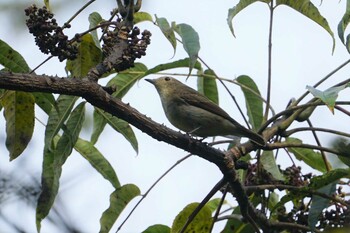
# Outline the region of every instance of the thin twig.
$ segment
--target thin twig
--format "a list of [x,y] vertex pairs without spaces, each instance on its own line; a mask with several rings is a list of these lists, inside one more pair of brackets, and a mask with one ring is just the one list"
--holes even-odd
[[275,1],[271,1],[269,6],[270,12],[269,30],[268,47],[268,71],[267,94],[266,101],[267,99],[266,106],[266,107],[264,115],[264,119],[267,120],[268,118],[269,109],[271,98],[271,92],[272,86],[271,88],[272,76],[272,38],[273,18],[274,9],[273,2]]
[[201,202],[190,215],[179,233],[184,233],[186,229],[193,220],[195,217],[204,206],[216,192],[218,192],[227,182],[225,178],[222,178],[210,191]]
[[182,162],[187,159],[191,156],[193,155],[191,154],[189,154],[179,160],[161,175],[151,186],[142,196],[142,197],[136,204],[124,220],[120,225],[117,230],[116,232],[118,232],[130,217],[143,200],[144,200],[151,191],[166,175],[173,169]]
[[[330,171],[331,169],[330,165],[325,154],[325,152],[326,151],[322,150],[320,152],[325,166],[327,171]],[[316,132],[317,131],[311,130],[312,133],[318,146],[321,146],[321,143],[316,133]],[[312,129],[313,127],[312,123],[309,118],[308,120],[307,118],[307,122],[311,128]]]
[[228,187],[227,185],[224,189],[224,191],[221,199],[217,209],[214,216],[213,215],[213,219],[209,230],[209,233],[211,233],[214,227],[214,225],[217,220],[220,213],[221,207],[222,207],[225,200],[226,195],[228,191]]

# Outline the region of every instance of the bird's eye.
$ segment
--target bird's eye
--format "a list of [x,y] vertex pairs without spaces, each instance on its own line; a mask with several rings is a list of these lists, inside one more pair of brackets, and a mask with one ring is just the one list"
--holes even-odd
[[170,77],[165,77],[165,81],[170,81]]

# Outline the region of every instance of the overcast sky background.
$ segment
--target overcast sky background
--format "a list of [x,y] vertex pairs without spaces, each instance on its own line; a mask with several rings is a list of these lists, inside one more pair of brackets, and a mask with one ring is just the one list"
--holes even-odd
[[[190,24],[199,34],[201,46],[200,56],[219,76],[233,79],[243,74],[248,75],[255,80],[262,94],[266,96],[267,76],[267,52],[269,11],[264,3],[256,3],[247,8],[234,18],[235,39],[231,34],[226,22],[228,9],[239,1],[226,0],[216,1],[207,0],[195,1],[178,0],[174,1],[154,0],[150,1],[144,0],[142,11],[180,23]],[[336,35],[336,48],[332,56],[332,39],[326,31],[315,23],[289,8],[282,6],[275,9],[273,30],[272,105],[277,112],[284,109],[290,98],[299,96],[304,93],[306,85],[312,85],[350,57]],[[211,163],[194,156],[180,165],[161,181],[139,207],[120,232],[126,233],[140,232],[151,225],[160,223],[170,226],[177,213],[191,202],[200,202],[221,177],[220,171]],[[139,152],[137,156],[127,141],[107,126],[96,146],[113,165],[122,184],[135,183],[143,194],[162,173],[187,153],[163,142],[159,142],[134,128],[139,142]],[[67,209],[66,214],[73,223],[85,232],[97,232],[99,228],[99,219],[102,213],[109,205],[109,196],[113,189],[79,154],[75,153],[69,157],[63,169],[59,198],[63,200]],[[0,31],[0,38],[22,54],[32,69],[48,57],[41,54],[35,45],[33,38],[24,27],[23,8],[14,9],[1,7],[5,2],[0,3],[0,21],[4,22]],[[10,163],[4,141],[4,134],[0,133],[0,170],[6,172],[14,171],[20,180],[25,180],[24,174],[28,172],[40,179],[42,158],[44,127],[37,121],[32,141],[21,157]],[[125,97],[124,101],[156,121],[173,128],[165,117],[159,98],[153,86],[141,79]],[[141,30],[146,29],[152,32],[151,44],[147,52],[147,56],[138,61],[150,68],[161,63],[165,63],[187,57],[180,44],[174,58],[172,48],[159,29],[150,22],[139,24]],[[86,9],[72,24],[71,34],[84,31],[88,28],[87,16],[96,10],[105,18],[109,18],[109,14],[116,1],[97,1]],[[1,210],[16,222],[26,222],[29,232],[35,232],[35,213],[21,203],[1,206]],[[334,116],[325,108],[315,112],[316,117],[312,118],[315,125],[344,130],[344,126],[349,127],[348,119],[339,112]],[[320,10],[335,34],[337,25],[345,10],[346,1],[323,1]],[[82,1],[67,1],[64,7],[55,5],[58,1],[51,1],[53,11],[61,25],[83,5]],[[64,64],[52,59],[35,73],[42,74],[65,76]],[[220,87],[220,105],[238,121],[244,123],[226,92]],[[333,83],[349,77],[350,66],[338,72],[329,82],[319,88],[323,90]],[[238,87],[230,85],[230,89],[244,108],[244,100]],[[42,224],[42,232],[57,232],[45,219]],[[89,140],[91,133],[91,126],[87,128],[80,137]],[[38,109],[38,118],[46,123],[46,116]],[[0,132],[5,132],[5,123],[2,117],[0,123]],[[114,231],[125,218],[123,214],[114,226]],[[325,144],[330,140],[330,136],[322,135],[321,139]],[[186,84],[195,87],[195,78],[191,78]],[[136,202],[137,198],[128,206],[125,215]],[[341,92],[340,98],[344,98],[350,91]],[[5,225],[0,221],[0,229],[6,231]],[[21,0],[15,3],[27,2],[29,6],[32,1]],[[313,1],[318,7],[321,1]],[[222,228],[216,226],[216,233]],[[155,75],[147,78],[155,78],[160,77]],[[186,77],[179,77],[183,82]],[[13,1],[8,1],[10,7]],[[229,198],[232,204],[234,199]],[[309,136],[306,141],[311,140]]]

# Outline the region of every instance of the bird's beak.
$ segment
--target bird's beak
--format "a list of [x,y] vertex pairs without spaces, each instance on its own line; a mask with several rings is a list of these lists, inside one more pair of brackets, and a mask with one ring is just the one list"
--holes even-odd
[[152,79],[144,79],[147,81],[151,83],[152,84],[154,84],[155,81]]

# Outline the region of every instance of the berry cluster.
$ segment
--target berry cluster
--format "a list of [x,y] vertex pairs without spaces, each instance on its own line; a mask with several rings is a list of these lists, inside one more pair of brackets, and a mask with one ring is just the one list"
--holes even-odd
[[[102,48],[104,56],[106,57],[105,62],[106,60],[109,64],[107,65],[112,67],[117,71],[121,71],[133,67],[136,58],[140,58],[146,54],[146,50],[150,42],[151,33],[146,30],[141,33],[139,28],[135,27],[130,30],[125,26],[121,26],[112,31],[108,30],[108,29],[104,31],[103,41],[104,43]],[[122,56],[115,57],[116,50],[120,49],[119,45],[123,42],[126,43]]]
[[[68,41],[68,37],[63,33],[63,28],[58,25],[55,18],[53,18],[54,15],[48,11],[46,7],[39,8],[33,5],[25,9],[25,13],[29,18],[25,21],[30,33],[34,35],[36,44],[40,49],[43,53],[52,55],[58,57],[60,61],[67,59],[74,60],[77,56],[78,50],[76,46],[72,44]],[[70,26],[69,24],[65,24],[64,27],[69,28]]]

